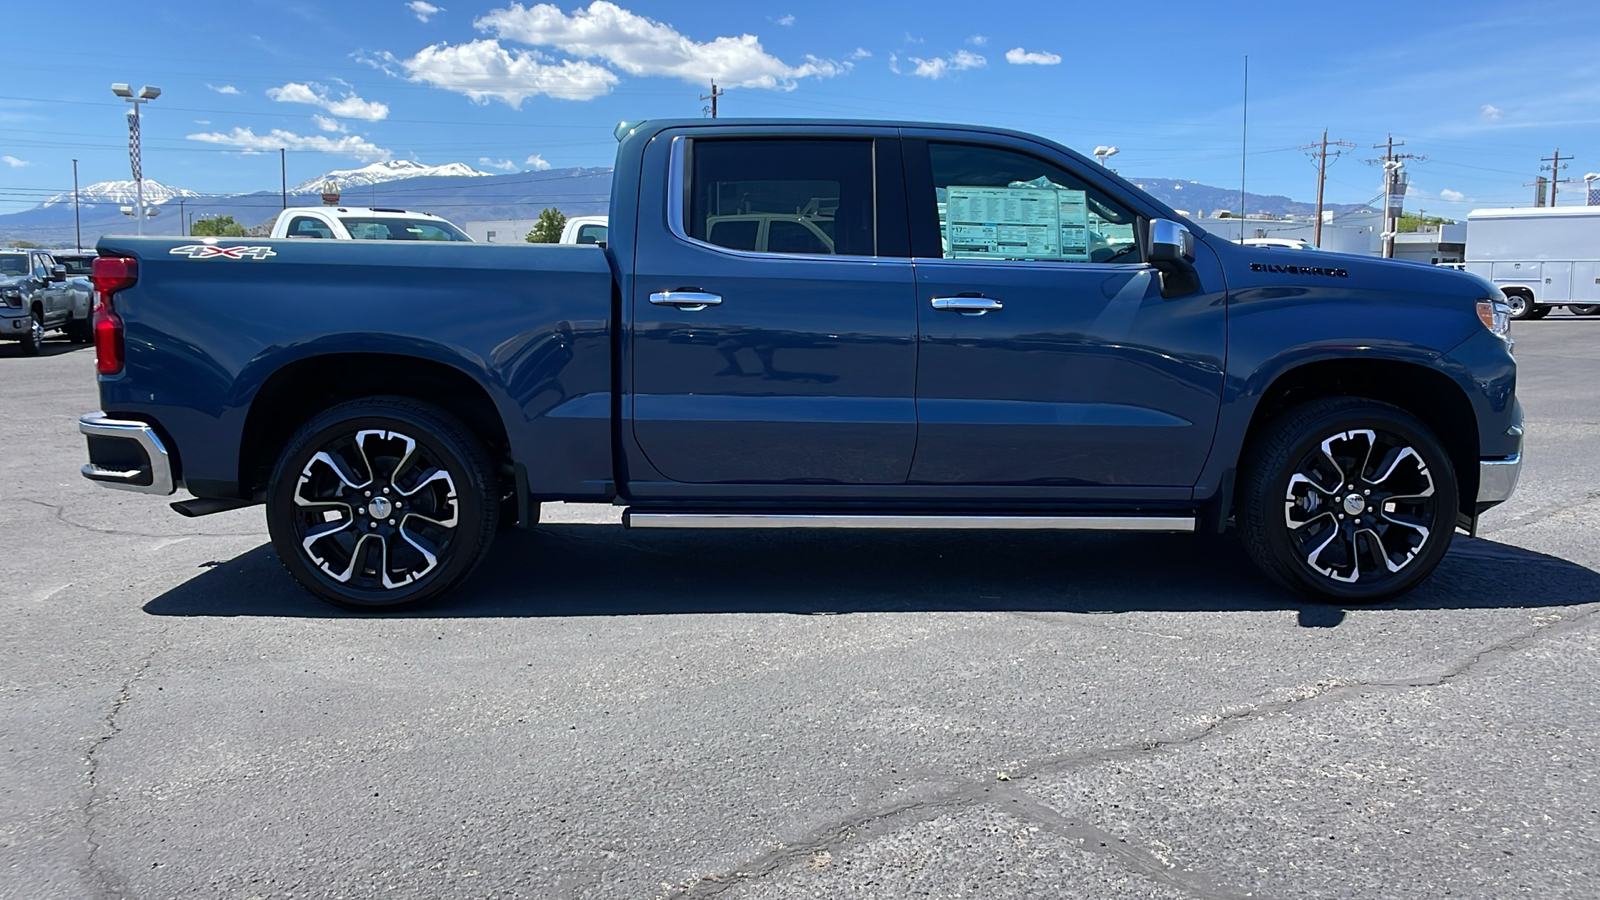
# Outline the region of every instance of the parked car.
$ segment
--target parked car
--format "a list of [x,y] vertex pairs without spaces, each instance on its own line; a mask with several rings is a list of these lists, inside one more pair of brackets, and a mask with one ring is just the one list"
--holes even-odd
[[609,216],[577,216],[567,220],[559,242],[563,244],[604,244],[607,240]]
[[[239,239],[192,245],[166,238],[103,237],[95,267],[100,411],[83,416],[91,481],[159,495],[191,493],[174,508],[190,516],[263,503],[277,556],[299,583],[329,602],[368,611],[430,600],[455,587],[478,564],[502,521],[535,525],[541,501],[617,502],[629,528],[941,528],[1239,532],[1249,556],[1274,580],[1326,602],[1375,602],[1411,589],[1439,564],[1455,532],[1510,496],[1521,468],[1522,420],[1504,298],[1476,275],[1377,258],[1238,245],[1184,225],[1175,211],[1089,158],[1030,134],[965,126],[690,119],[621,126],[610,220],[628,224],[602,248]],[[832,220],[831,245],[759,251],[718,244],[723,216],[789,215],[821,197]]]
[[47,332],[59,330],[76,343],[85,343],[90,339],[89,320],[92,310],[92,291],[87,281],[80,277],[68,278],[68,268],[46,250],[0,248],[0,340],[20,341],[24,355],[38,355]]
[[471,242],[471,238],[446,219],[427,213],[384,208],[332,207],[301,207],[282,210],[270,235],[275,238],[309,238],[318,239]]

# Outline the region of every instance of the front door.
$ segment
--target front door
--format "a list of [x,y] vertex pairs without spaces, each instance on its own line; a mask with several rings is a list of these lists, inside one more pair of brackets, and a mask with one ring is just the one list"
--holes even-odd
[[1129,487],[1193,487],[1209,452],[1220,404],[1226,334],[1225,295],[1213,261],[1201,274],[1199,292],[1163,299],[1160,272],[1143,262],[1140,214],[1071,160],[1036,144],[933,139],[904,142],[921,336],[917,397],[919,442],[910,482],[929,484],[1022,484],[1080,488],[1084,497],[1113,497]]
[[[883,215],[875,181],[901,185],[897,141],[880,135],[764,138],[695,130],[695,135],[660,140],[647,151],[646,171],[670,170],[666,222],[641,211],[631,298],[631,430],[642,456],[666,481],[697,484],[775,482],[798,485],[877,485],[905,483],[915,444],[916,317],[912,267],[905,254],[904,219]],[[632,472],[633,489],[642,497],[650,493],[649,479]],[[891,256],[891,232],[897,230],[900,250]]]

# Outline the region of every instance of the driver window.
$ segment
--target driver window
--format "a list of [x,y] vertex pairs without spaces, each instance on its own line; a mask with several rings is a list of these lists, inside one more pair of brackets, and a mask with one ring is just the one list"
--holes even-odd
[[1019,152],[967,144],[929,143],[929,149],[942,258],[1099,263],[1141,263],[1143,258],[1135,234],[1136,216],[1058,166]]

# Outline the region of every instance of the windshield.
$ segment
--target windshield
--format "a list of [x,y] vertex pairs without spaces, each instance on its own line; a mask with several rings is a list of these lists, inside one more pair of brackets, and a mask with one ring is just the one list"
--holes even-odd
[[93,257],[56,257],[57,263],[64,267],[68,276],[91,276],[92,272]]
[[0,276],[20,276],[28,274],[29,268],[26,254],[14,253],[0,254]]
[[355,240],[471,241],[471,238],[447,222],[436,220],[423,220],[394,217],[373,218],[361,217],[340,217],[340,221]]

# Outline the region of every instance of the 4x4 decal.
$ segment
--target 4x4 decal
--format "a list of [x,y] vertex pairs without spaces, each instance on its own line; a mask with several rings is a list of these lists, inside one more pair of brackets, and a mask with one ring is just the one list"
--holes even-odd
[[277,254],[268,246],[245,246],[225,247],[210,245],[186,245],[170,249],[168,254],[186,256],[192,259],[204,259],[223,258],[237,260],[247,258],[259,261]]

